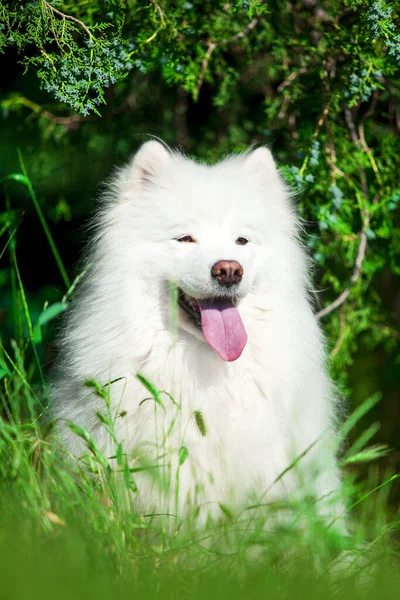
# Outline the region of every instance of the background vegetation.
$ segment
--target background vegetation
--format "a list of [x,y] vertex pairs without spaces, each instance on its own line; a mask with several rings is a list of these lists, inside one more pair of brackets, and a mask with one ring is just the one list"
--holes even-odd
[[[72,478],[61,480],[62,471],[44,433],[37,426],[39,388],[56,352],[54,337],[55,320],[72,299],[84,234],[80,228],[92,210],[99,184],[151,134],[203,160],[216,160],[228,152],[243,150],[253,143],[269,144],[295,192],[305,231],[304,238],[315,260],[316,310],[327,334],[332,372],[348,400],[349,413],[371,397],[368,414],[354,424],[350,438],[378,444],[372,476],[361,460],[346,462],[355,487],[364,478],[373,490],[399,469],[400,374],[399,359],[400,337],[400,105],[400,2],[357,0],[256,0],[227,2],[216,0],[110,0],[50,1],[0,0],[0,66],[2,74],[0,152],[1,201],[0,208],[0,379],[2,406],[0,458],[2,481],[18,499],[17,505],[33,508],[22,518],[6,493],[7,524],[19,518],[29,532],[51,531],[83,507],[82,496],[93,493],[92,483],[76,492]],[[89,501],[81,520],[96,518],[88,536],[110,535],[110,507],[103,513]],[[131,560],[132,547],[127,548],[125,523],[119,523],[108,542],[114,557]],[[389,497],[391,526],[381,524],[380,533],[395,530],[398,495],[395,484]],[[381,510],[376,494],[366,513],[370,522]],[[152,550],[153,567],[160,557]],[[386,443],[392,452],[381,449]]]

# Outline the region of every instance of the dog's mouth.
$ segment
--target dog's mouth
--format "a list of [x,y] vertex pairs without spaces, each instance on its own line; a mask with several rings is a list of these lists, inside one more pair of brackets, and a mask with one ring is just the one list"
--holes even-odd
[[200,310],[199,301],[179,289],[178,294],[178,303],[181,308],[188,314],[192,321],[195,326],[201,329],[201,314]]
[[211,299],[195,299],[179,289],[178,298],[178,303],[180,307],[190,318],[195,327],[202,330],[203,335],[206,341],[219,355],[223,360],[231,362],[239,358],[247,342],[247,335],[239,312],[237,308],[237,297],[233,296],[220,297]]

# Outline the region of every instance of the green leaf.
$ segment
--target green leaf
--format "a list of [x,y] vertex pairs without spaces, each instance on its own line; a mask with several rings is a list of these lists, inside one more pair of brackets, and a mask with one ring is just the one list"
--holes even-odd
[[180,466],[183,465],[187,458],[189,453],[188,454],[188,449],[184,446],[182,446],[179,451],[179,464]]
[[64,302],[58,302],[51,305],[44,310],[42,312],[39,316],[36,324],[33,329],[32,339],[35,345],[42,343],[42,334],[41,327],[49,322],[65,311],[68,307],[68,303]]
[[29,188],[30,184],[29,185],[29,181],[23,174],[19,173],[13,173],[3,177],[0,181],[0,183],[4,181],[10,180],[15,181],[24,185]]
[[39,316],[38,321],[38,325],[42,326],[49,322],[58,316],[65,311],[68,307],[68,303],[64,302],[56,302],[44,310],[42,312]]
[[364,401],[361,405],[356,408],[353,412],[346,420],[338,432],[336,438],[338,446],[339,446],[362,417],[366,415],[382,398],[382,394],[379,392],[377,392]]
[[391,451],[389,447],[385,444],[377,444],[366,448],[358,453],[348,457],[346,457],[341,461],[343,465],[344,464],[362,463],[369,462],[385,457],[389,455]]
[[106,398],[107,400],[107,393],[103,386],[99,383],[93,379],[87,379],[84,383],[85,388],[86,387],[91,388],[96,392],[98,396],[105,400]]
[[161,393],[159,389],[142,375],[138,373],[136,376],[137,378],[160,406],[164,408],[163,401],[162,403],[161,397]]
[[362,450],[365,446],[376,434],[380,428],[380,424],[376,422],[370,425],[351,446],[346,453],[344,459],[346,459],[356,454]]
[[118,443],[116,455],[117,464],[120,466],[123,464],[123,448],[122,443]]
[[104,469],[109,472],[111,468],[107,460],[97,447],[95,443],[91,434],[85,429],[69,421],[67,423],[68,428],[77,436],[84,440],[89,450],[93,455],[98,463]]
[[237,520],[236,519],[231,510],[225,505],[221,503],[219,503],[219,506],[224,515],[231,521],[233,522]]
[[22,211],[18,210],[7,210],[9,211],[5,211],[0,214],[0,224],[5,224],[8,228],[12,225],[18,222],[18,219],[21,217]]
[[129,468],[129,472],[132,473],[144,472],[145,471],[156,469],[163,467],[165,467],[165,465],[161,464],[159,465],[150,465],[141,467],[137,467]]
[[42,342],[42,335],[41,328],[39,324],[37,324],[33,327],[32,336],[32,340],[35,345],[41,344]]
[[88,431],[81,427],[71,422],[67,423],[69,429],[76,435],[80,437],[82,439],[88,444],[92,444],[94,442],[93,441],[92,437]]
[[99,420],[105,425],[108,426],[109,424],[109,423],[105,415],[99,411],[96,411],[96,415]]
[[198,428],[202,436],[205,437],[207,434],[207,427],[202,412],[198,410],[196,410],[195,412],[194,410],[195,421]]

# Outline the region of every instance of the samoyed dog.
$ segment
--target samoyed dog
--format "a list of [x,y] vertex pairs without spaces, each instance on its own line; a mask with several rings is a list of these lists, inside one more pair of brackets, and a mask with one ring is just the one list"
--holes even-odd
[[[115,455],[122,452],[133,471],[137,489],[134,496],[138,512],[178,511],[182,515],[201,509],[206,516],[219,517],[221,504],[240,511],[254,501],[269,503],[313,494],[322,513],[332,514],[330,499],[340,487],[334,445],[335,399],[326,369],[322,335],[310,304],[309,261],[299,241],[296,214],[269,150],[263,147],[230,157],[213,166],[197,163],[153,140],[144,144],[130,163],[116,174],[103,198],[88,259],[90,267],[65,326],[57,375],[52,394],[53,411],[67,451],[78,459],[88,451],[82,438],[70,429],[71,422],[86,430],[94,444],[117,468]],[[102,393],[87,384],[94,380]]]

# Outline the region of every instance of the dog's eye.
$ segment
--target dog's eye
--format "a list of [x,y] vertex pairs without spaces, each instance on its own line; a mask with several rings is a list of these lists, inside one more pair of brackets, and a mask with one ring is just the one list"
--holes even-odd
[[177,240],[175,241],[186,243],[195,243],[195,241],[193,237],[189,235],[185,235],[175,239]]
[[247,244],[249,240],[244,237],[238,237],[236,241],[236,244],[239,245],[245,245]]

